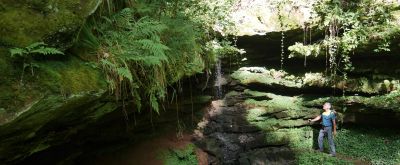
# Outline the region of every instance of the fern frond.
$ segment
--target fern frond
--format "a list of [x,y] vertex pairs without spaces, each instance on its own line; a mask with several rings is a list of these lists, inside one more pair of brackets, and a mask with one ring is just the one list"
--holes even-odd
[[164,24],[161,23],[161,22],[149,19],[148,17],[144,17],[137,21],[135,25],[132,30],[133,30],[136,35],[144,37],[148,37],[158,35],[165,30],[169,28]]
[[9,49],[11,56],[12,57],[21,56],[21,57],[27,54],[27,51],[25,49],[17,48],[11,48],[13,49]]
[[135,103],[136,107],[139,112],[141,111],[142,104],[141,102],[141,98],[139,94],[138,90],[134,89],[135,90],[132,90],[131,94],[133,97],[133,102]]
[[150,105],[153,110],[159,114],[159,106],[157,98],[154,94],[150,94],[149,101],[150,101]]
[[132,26],[133,16],[134,13],[132,9],[130,8],[126,8],[120,11],[120,12],[113,16],[113,20],[116,25],[117,26],[121,28],[128,28]]
[[45,47],[42,47],[35,49],[29,52],[31,53],[35,53],[43,55],[64,55],[64,53],[55,48]]
[[13,48],[9,50],[11,55],[11,57],[19,56],[21,57],[25,57],[25,58],[32,54],[47,55],[56,55],[54,54],[64,55],[64,53],[55,48],[49,47],[46,46],[48,45],[42,42],[36,42],[24,48]]
[[167,50],[170,50],[169,47],[166,46],[160,43],[156,42],[152,41],[154,40],[145,39],[141,39],[141,40],[134,41],[137,43],[142,46],[140,47],[145,50],[148,50],[151,55],[158,57],[162,60],[163,60],[167,61],[168,59],[165,54],[166,49]]
[[104,59],[101,59],[100,62],[103,66],[107,66],[112,68],[116,68],[117,66],[113,63],[108,60]]
[[33,50],[38,47],[43,47],[48,45],[43,42],[36,42],[26,47],[25,49],[29,51]]
[[130,82],[134,82],[133,81],[132,75],[129,69],[124,67],[120,67],[116,69],[117,72],[120,77],[128,79]]

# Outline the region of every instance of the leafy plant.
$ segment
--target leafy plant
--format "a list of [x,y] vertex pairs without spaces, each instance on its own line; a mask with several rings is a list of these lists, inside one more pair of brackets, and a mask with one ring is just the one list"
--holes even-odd
[[[126,99],[129,95],[133,97],[139,111],[141,106],[139,97],[146,97],[149,102],[152,109],[158,113],[159,109],[157,98],[163,99],[165,95],[165,89],[167,85],[166,75],[164,67],[169,60],[167,54],[169,47],[162,43],[160,34],[167,29],[166,25],[160,22],[150,18],[144,17],[136,21],[133,17],[134,13],[132,9],[126,8],[109,19],[102,25],[104,30],[99,32],[103,33],[100,39],[104,43],[99,52],[100,64],[107,75],[111,90],[117,94],[117,98]],[[141,92],[137,89],[143,86]],[[144,92],[143,96],[138,94]]]
[[349,161],[339,159],[335,157],[330,157],[329,155],[322,153],[317,153],[310,151],[301,151],[303,152],[298,152],[296,155],[297,164],[304,165],[315,164],[334,165],[347,165],[354,164]]
[[34,56],[37,55],[45,56],[54,55],[63,55],[65,54],[61,51],[57,49],[52,47],[48,47],[48,45],[43,42],[36,42],[24,48],[12,48],[9,50],[12,58],[22,61],[22,72],[20,82],[22,83],[25,70],[28,67],[30,67],[32,76],[34,75],[34,67],[39,67],[39,65],[38,64],[34,62]]
[[313,6],[317,16],[312,20],[317,20],[311,24],[316,25],[319,29],[325,32],[325,38],[321,41],[307,45],[298,43],[288,48],[292,52],[291,57],[302,56],[306,57],[312,54],[317,56],[322,55],[326,56],[330,74],[334,80],[336,75],[341,74],[343,79],[347,80],[347,72],[352,71],[354,68],[351,63],[351,55],[354,55],[356,51],[366,47],[375,47],[374,51],[378,52],[383,51],[389,51],[390,41],[400,32],[400,28],[396,24],[392,14],[396,9],[393,4],[380,1],[370,0],[343,1],[341,0],[322,0],[324,1],[319,1]]
[[[89,19],[80,32],[79,43],[96,54],[99,67],[105,73],[110,90],[116,96],[116,100],[121,101],[124,106],[128,100],[136,105],[139,112],[144,102],[152,111],[159,112],[159,108],[166,98],[167,88],[177,82],[179,88],[179,81],[182,77],[193,75],[211,67],[217,55],[204,45],[214,37],[212,28],[218,20],[222,20],[225,16],[221,11],[228,6],[226,2],[216,3],[208,3],[191,0],[183,1],[165,1],[157,0],[153,1],[142,0],[130,1],[104,1],[97,12]],[[226,54],[235,49],[229,46],[230,50]],[[196,9],[203,9],[205,13]],[[174,94],[178,94],[175,89]],[[216,10],[207,10],[211,8]]]
[[190,144],[185,147],[186,148],[180,149],[174,149],[163,153],[162,158],[164,160],[164,164],[169,165],[197,165],[198,163],[197,157],[194,149],[194,145],[192,144]]
[[336,139],[335,139],[337,146],[337,152],[346,155],[356,158],[359,158],[366,161],[369,161],[373,164],[400,164],[400,150],[399,152],[400,144],[400,137],[397,130],[383,129],[379,128],[361,128],[355,127],[353,128],[340,130]]
[[297,56],[306,56],[304,57],[311,56],[318,56],[320,53],[320,47],[317,45],[305,45],[301,43],[297,42],[296,41],[295,45],[289,46],[288,49],[291,53],[289,56],[289,58],[291,58]]

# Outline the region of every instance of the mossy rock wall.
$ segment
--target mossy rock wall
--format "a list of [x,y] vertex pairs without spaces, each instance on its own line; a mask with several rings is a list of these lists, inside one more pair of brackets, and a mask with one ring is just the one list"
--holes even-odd
[[103,116],[112,112],[118,108],[118,105],[113,102],[105,102],[107,94],[103,91],[98,93],[84,93],[66,98],[59,95],[53,95],[37,101],[16,119],[4,125],[0,126],[0,162],[7,163],[15,163],[31,155],[49,148],[53,146],[63,144],[68,142],[72,136],[76,136],[79,132],[84,129],[89,125],[94,123]]
[[101,0],[84,0],[86,1],[78,0],[2,0],[0,3],[0,47],[24,47],[35,42],[44,41],[60,48],[67,48],[72,45],[72,41],[76,38],[77,33],[87,17],[95,11]]
[[31,155],[57,145],[63,144],[69,141],[71,137],[76,135],[91,124],[98,122],[102,117],[114,111],[119,107],[113,100],[108,98],[107,85],[104,77],[99,69],[80,59],[72,55],[51,58],[46,60],[36,59],[37,66],[32,71],[29,67],[25,70],[23,79],[21,79],[23,64],[10,58],[9,52],[5,49],[0,49],[0,68],[3,72],[0,72],[0,113],[0,164],[13,164]]
[[337,80],[333,81],[330,77],[320,73],[306,73],[301,76],[297,76],[289,74],[285,71],[272,69],[267,69],[263,67],[243,67],[231,74],[232,78],[242,84],[252,88],[271,89],[279,90],[288,92],[299,93],[313,92],[318,93],[329,93],[333,90],[343,91],[351,93],[357,93],[366,95],[388,93],[397,90],[399,87],[399,80],[394,77],[379,77],[369,78],[371,75],[365,75],[365,77],[350,77],[346,80]]
[[26,111],[36,102],[49,97],[53,95],[66,98],[73,95],[89,92],[97,92],[107,90],[107,86],[106,81],[100,70],[91,66],[90,64],[72,55],[44,61],[38,61],[37,63],[38,67],[25,69],[24,76],[22,79],[22,68],[23,64],[9,58],[8,52],[4,49],[0,49],[0,63],[2,63],[1,68],[4,72],[0,72],[0,90],[2,91],[0,94],[0,125],[7,123],[13,120],[21,114]]

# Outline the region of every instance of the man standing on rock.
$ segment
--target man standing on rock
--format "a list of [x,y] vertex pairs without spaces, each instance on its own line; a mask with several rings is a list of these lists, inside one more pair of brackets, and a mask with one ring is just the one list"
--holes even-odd
[[[322,121],[321,123],[322,125],[320,130],[319,133],[318,141],[319,149],[320,152],[323,152],[323,139],[325,134],[327,134],[330,147],[331,151],[330,156],[336,156],[335,145],[334,146],[333,136],[336,136],[336,122],[335,120],[336,116],[333,110],[331,110],[331,104],[327,102],[323,105],[324,112],[320,115],[316,117],[313,119],[308,119],[308,122],[312,122],[320,120],[322,117]],[[333,127],[333,135],[332,134],[332,125]]]

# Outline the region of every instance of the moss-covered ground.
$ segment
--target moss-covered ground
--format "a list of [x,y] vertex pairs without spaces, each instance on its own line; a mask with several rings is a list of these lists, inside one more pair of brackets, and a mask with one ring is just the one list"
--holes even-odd
[[383,128],[374,128],[358,127],[352,126],[354,127],[345,128],[338,131],[338,135],[336,138],[337,151],[339,154],[366,161],[372,164],[390,164],[394,165],[396,164],[400,164],[400,131],[398,130]]
[[400,163],[400,135],[399,130],[380,128],[368,128],[357,126],[351,126],[338,130],[338,133],[334,140],[336,145],[337,153],[337,157],[332,157],[328,156],[329,150],[326,140],[324,142],[324,153],[321,153],[314,150],[298,150],[296,155],[298,163],[306,165],[307,164],[353,164],[396,165]]
[[[300,96],[283,96],[270,93],[260,92],[246,89],[243,93],[249,97],[243,103],[248,107],[247,120],[254,125],[265,131],[265,142],[269,145],[284,145],[288,146],[295,151],[296,159],[297,163],[306,165],[311,164],[373,164],[373,165],[384,164],[393,165],[400,164],[400,131],[395,129],[358,126],[351,126],[345,123],[343,128],[339,129],[335,140],[337,152],[337,157],[330,157],[326,138],[324,144],[325,150],[323,154],[314,150],[317,148],[317,139],[319,130],[317,124],[311,127],[306,121],[307,118],[312,118],[318,115],[322,111],[311,107],[319,107],[325,102],[331,102],[335,105],[340,105],[344,103],[357,103],[362,104],[368,108],[360,111],[359,113],[369,113],[366,111],[376,108],[381,109],[381,111],[392,110],[397,111],[399,95],[396,90],[388,94],[370,97],[360,96],[333,97],[321,98],[314,100]],[[342,120],[346,114],[341,108],[340,111],[338,120]],[[237,93],[232,92],[228,95],[237,95]]]

